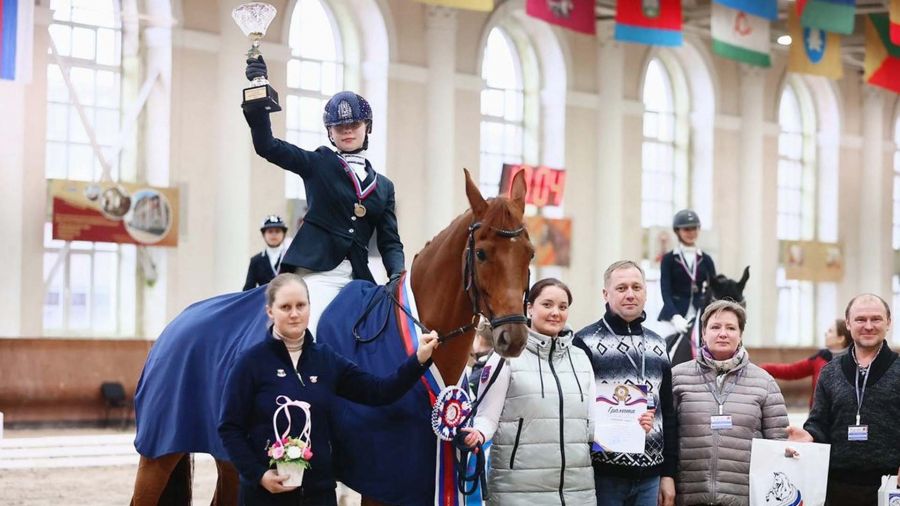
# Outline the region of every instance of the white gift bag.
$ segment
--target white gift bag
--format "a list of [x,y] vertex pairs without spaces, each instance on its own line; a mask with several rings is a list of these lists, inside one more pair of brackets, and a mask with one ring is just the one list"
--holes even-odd
[[[750,506],[820,506],[825,504],[830,453],[830,445],[825,444],[759,439],[752,439],[749,485],[750,489]],[[788,447],[797,451],[797,456],[791,458],[785,457],[785,451]]]
[[878,506],[900,506],[900,487],[898,487],[898,476],[883,476],[882,479],[881,486],[878,491]]

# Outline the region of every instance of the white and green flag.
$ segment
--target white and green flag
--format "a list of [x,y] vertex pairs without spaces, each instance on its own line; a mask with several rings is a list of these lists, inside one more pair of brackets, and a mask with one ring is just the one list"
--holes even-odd
[[764,18],[756,16],[713,2],[711,6],[711,29],[713,40],[713,49],[715,53],[723,57],[762,67],[767,67],[771,66],[770,51],[770,21]]

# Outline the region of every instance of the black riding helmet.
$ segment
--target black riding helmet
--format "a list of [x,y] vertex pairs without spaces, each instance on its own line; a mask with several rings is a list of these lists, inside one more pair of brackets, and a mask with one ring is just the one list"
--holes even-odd
[[261,225],[260,232],[264,234],[267,229],[275,228],[279,228],[286,233],[288,229],[285,223],[280,216],[276,215],[267,215],[264,219]]
[[679,211],[674,215],[672,228],[677,232],[678,229],[685,228],[701,228],[701,223],[699,217],[696,212],[690,209],[684,209]]

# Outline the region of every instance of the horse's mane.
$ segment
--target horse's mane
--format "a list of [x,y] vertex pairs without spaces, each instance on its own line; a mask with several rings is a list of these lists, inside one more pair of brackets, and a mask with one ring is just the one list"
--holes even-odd
[[[503,196],[486,199],[488,206],[482,219],[482,223],[490,223],[490,226],[496,229],[512,230],[521,226],[522,222],[518,216],[521,214],[511,199]],[[453,220],[450,225],[435,235],[431,240],[427,241],[423,248],[415,255],[413,261],[433,244],[439,245],[444,244],[451,234],[455,233],[459,227],[467,228],[472,220],[472,209],[467,209]]]

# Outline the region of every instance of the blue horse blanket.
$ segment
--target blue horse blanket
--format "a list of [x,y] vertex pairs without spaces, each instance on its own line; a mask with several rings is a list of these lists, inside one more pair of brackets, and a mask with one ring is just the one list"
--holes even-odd
[[208,453],[221,460],[229,460],[217,431],[218,419],[226,377],[237,355],[265,338],[268,318],[265,312],[265,286],[244,292],[227,294],[204,300],[189,306],[167,326],[151,349],[139,380],[135,397],[136,432],[135,447],[140,454],[152,458],[173,453],[193,452]]

